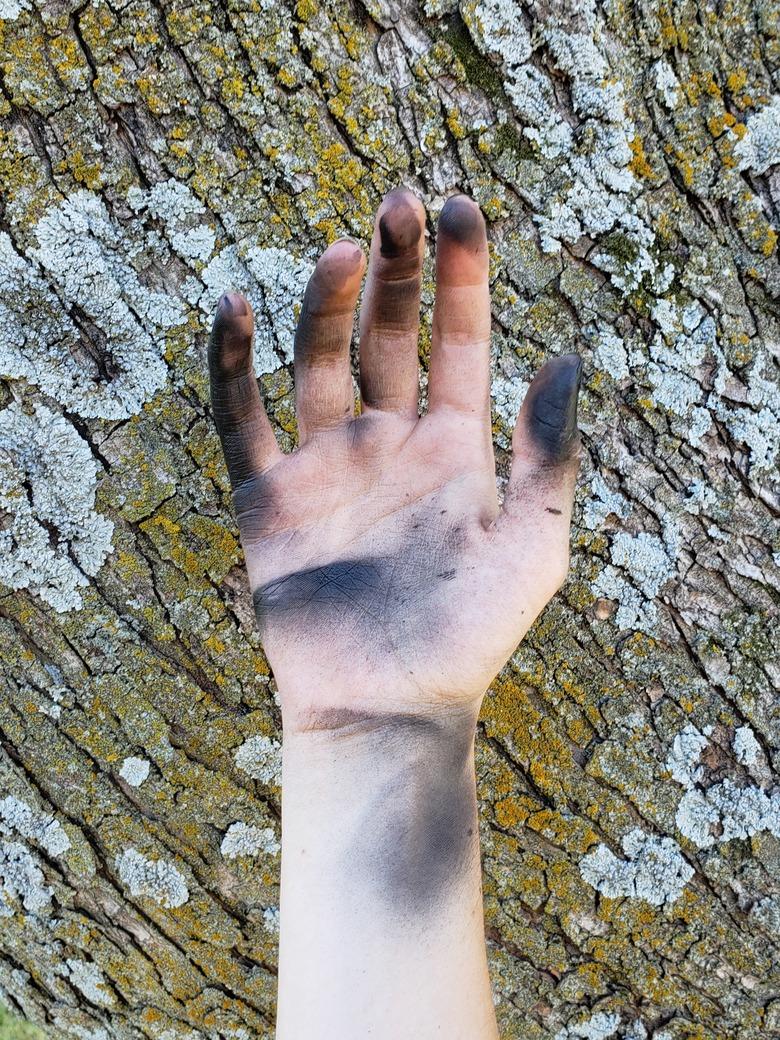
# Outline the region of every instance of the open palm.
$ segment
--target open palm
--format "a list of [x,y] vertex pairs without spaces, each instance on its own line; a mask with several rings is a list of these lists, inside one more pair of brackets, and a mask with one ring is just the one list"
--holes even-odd
[[354,314],[366,262],[361,248],[351,239],[338,239],[322,254],[307,286],[295,339],[294,372],[299,445],[290,455],[281,452],[261,400],[252,366],[253,317],[247,300],[232,292],[221,299],[209,344],[212,405],[230,476],[237,519],[264,648],[282,693],[286,727],[335,729],[365,714],[442,714],[457,708],[477,710],[484,691],[568,573],[571,508],[580,451],[575,417],[581,360],[574,354],[553,358],[542,367],[530,386],[514,432],[511,476],[502,506],[498,503],[490,417],[490,307],[486,230],[479,207],[465,195],[449,197],[439,216],[436,235],[436,286],[426,415],[419,416],[418,332],[425,212],[415,195],[400,188],[385,197],[376,218],[360,318],[360,414],[356,416],[349,355]]

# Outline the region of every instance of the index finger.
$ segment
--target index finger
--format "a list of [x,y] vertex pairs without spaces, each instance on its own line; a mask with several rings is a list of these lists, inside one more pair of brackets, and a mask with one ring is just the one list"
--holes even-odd
[[241,484],[267,470],[283,457],[261,399],[253,366],[252,341],[254,325],[251,307],[248,301],[238,293],[227,293],[220,299],[209,339],[208,352],[211,403],[216,427],[220,438],[233,492]]

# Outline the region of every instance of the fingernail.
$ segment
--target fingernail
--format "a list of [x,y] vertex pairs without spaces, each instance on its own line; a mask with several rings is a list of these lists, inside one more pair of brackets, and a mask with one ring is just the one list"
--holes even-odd
[[437,230],[462,245],[467,245],[482,237],[484,225],[480,210],[474,201],[464,194],[459,194],[448,197],[440,213],[437,224]]
[[385,209],[379,219],[380,245],[381,255],[386,258],[394,258],[413,249],[419,242],[423,230],[417,211],[410,203],[401,189],[397,189],[389,195],[399,195]]
[[218,305],[218,309],[224,316],[242,316],[247,314],[248,310],[246,301],[239,293],[231,292],[223,295],[220,299]]
[[530,418],[530,431],[539,446],[551,459],[562,460],[568,455],[577,437],[577,419],[578,395],[581,382],[582,360],[579,355],[572,353],[551,360],[536,378]]
[[353,270],[358,265],[362,256],[362,249],[358,240],[352,236],[348,235],[343,235],[334,240],[328,248],[330,250],[335,245],[341,242],[350,242],[355,248],[348,255],[343,253],[343,258],[351,265]]

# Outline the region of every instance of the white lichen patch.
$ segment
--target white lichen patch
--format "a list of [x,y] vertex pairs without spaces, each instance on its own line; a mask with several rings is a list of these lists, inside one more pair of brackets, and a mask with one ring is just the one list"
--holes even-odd
[[0,894],[4,906],[0,906],[0,916],[9,916],[10,906],[8,899],[19,899],[24,909],[33,912],[40,910],[49,905],[53,894],[53,889],[44,884],[44,875],[37,861],[28,848],[17,842],[0,841]]
[[[614,250],[594,251],[590,259],[611,275],[612,283],[628,292],[637,286],[645,275],[660,275],[650,251],[655,239],[643,212],[640,190],[630,166],[636,128],[626,112],[625,88],[610,66],[593,10],[581,9],[587,31],[571,32],[559,23],[552,12],[541,14],[536,21],[537,39],[531,40],[522,20],[504,0],[468,0],[460,9],[478,49],[502,66],[506,93],[524,126],[523,134],[535,144],[546,167],[545,194],[536,198],[534,219],[539,228],[542,251],[559,252],[563,242],[573,244],[586,235],[595,238],[615,231],[629,247],[616,262]],[[546,47],[559,73],[569,81],[570,94],[579,123],[576,130],[571,127],[570,114],[562,110],[551,78],[533,58],[532,50],[539,46]]]
[[279,935],[280,923],[280,910],[278,906],[272,906],[264,909],[263,914],[263,918],[266,929],[272,934]]
[[760,745],[753,731],[750,726],[747,725],[736,728],[732,744],[737,761],[744,765],[752,765],[757,762],[761,750]]
[[688,724],[683,731],[675,736],[671,750],[667,758],[666,767],[676,781],[687,789],[693,789],[697,783],[701,781],[704,775],[704,767],[699,764],[700,757],[708,743],[708,739],[712,731],[712,726],[705,727],[704,733],[692,724]]
[[747,132],[734,146],[734,153],[738,160],[738,169],[743,170],[748,169],[758,174],[764,173],[770,166],[780,163],[780,95],[774,95],[768,103],[749,115],[746,121]]
[[26,803],[9,795],[0,801],[0,833],[9,835],[13,832],[33,841],[53,856],[61,855],[71,847],[70,839],[58,821],[50,814],[39,812]]
[[616,1036],[620,1021],[620,1016],[616,1013],[598,1012],[586,1020],[579,1023],[568,1025],[556,1033],[555,1040],[606,1040]]
[[246,740],[236,751],[234,760],[237,767],[263,783],[279,785],[281,781],[282,751],[281,745],[278,741],[265,736],[259,735]]
[[619,603],[614,622],[622,629],[637,629],[653,633],[657,620],[657,607],[654,601],[665,582],[676,575],[676,561],[679,544],[679,535],[673,522],[666,520],[662,537],[645,531],[635,535],[622,531],[615,533],[610,549],[611,563],[606,566],[593,584],[594,593]]
[[572,1024],[565,1027],[556,1034],[555,1040],[608,1040],[612,1038],[616,1040],[647,1040],[648,1034],[647,1029],[642,1021],[638,1019],[621,1025],[621,1015],[615,1012],[599,1011],[580,1023]]
[[212,254],[216,238],[214,229],[200,218],[207,213],[206,208],[186,184],[171,178],[166,181],[155,184],[147,192],[136,186],[128,191],[128,202],[135,212],[146,212],[163,224],[166,236],[177,253],[186,260],[206,262]]
[[514,429],[521,406],[529,385],[516,374],[509,374],[499,371],[492,380],[491,391],[494,411],[503,421],[506,427],[510,432]]
[[629,376],[630,372],[628,363],[629,359],[628,349],[622,337],[616,335],[607,329],[600,331],[594,346],[594,359],[598,367],[607,373],[617,382]]
[[661,59],[653,65],[654,77],[654,85],[665,106],[670,110],[674,110],[681,96],[681,88],[680,83],[673,69],[665,59]]
[[143,242],[143,229],[126,230],[111,218],[100,196],[81,190],[45,212],[33,230],[37,243],[25,257],[16,251],[7,233],[0,234],[0,322],[5,330],[0,349],[0,374],[28,380],[67,408],[85,417],[124,418],[135,413],[166,381],[167,367],[163,357],[166,331],[186,320],[183,305],[173,295],[152,290],[141,283],[131,260]]
[[679,845],[671,838],[654,836],[636,828],[623,837],[622,846],[626,859],[620,859],[605,845],[601,844],[580,861],[580,872],[585,881],[608,898],[628,897],[642,899],[656,906],[672,903],[680,897],[685,886],[694,875],[694,871],[681,854]]
[[133,756],[125,758],[119,771],[119,775],[132,787],[139,787],[145,782],[149,775],[150,767],[149,761]]
[[189,900],[189,891],[183,875],[173,865],[162,860],[149,860],[133,847],[116,856],[115,861],[120,878],[133,896],[148,896],[166,908],[177,908]]
[[93,1004],[106,1007],[115,1003],[114,997],[106,986],[103,974],[95,963],[68,958],[65,963],[64,970],[74,986]]
[[683,503],[683,508],[688,512],[694,515],[700,515],[708,512],[718,504],[718,494],[711,486],[699,480],[691,483],[687,489],[688,496]]
[[751,469],[759,473],[774,473],[780,446],[780,392],[768,352],[762,351],[757,357],[748,374],[744,406],[733,405],[716,394],[710,395],[709,406],[714,415],[725,423],[734,439],[747,445],[750,453]]
[[220,850],[223,856],[229,859],[234,859],[240,856],[255,856],[260,853],[277,854],[280,850],[280,845],[273,829],[269,827],[263,828],[248,825],[240,821],[230,825],[222,841]]
[[0,0],[0,21],[11,21],[17,19],[22,12],[31,8],[31,0]]
[[293,359],[294,335],[297,321],[296,306],[302,299],[305,288],[314,267],[310,262],[275,247],[266,248],[252,247],[242,257],[237,246],[231,245],[220,251],[200,274],[206,288],[198,297],[199,306],[204,313],[213,317],[218,299],[226,290],[239,291],[247,296],[255,314],[254,364],[257,374],[272,372]]
[[[690,723],[676,738],[666,764],[674,779],[686,789],[677,807],[675,821],[678,830],[699,848],[703,849],[738,838],[748,838],[765,830],[780,837],[780,790],[769,794],[756,785],[739,786],[729,778],[704,789],[706,771],[699,761],[712,729],[708,726],[703,733]],[[744,754],[749,765],[757,759],[760,747],[749,726],[738,728],[733,748],[739,762]]]
[[[646,368],[648,379],[652,388],[652,401],[672,414],[685,419],[680,429],[692,445],[698,447],[712,424],[712,416],[708,408],[711,399],[723,393],[728,370],[724,356],[718,345],[715,322],[695,303],[683,310],[667,299],[658,299],[651,312],[662,333],[651,340],[649,347],[650,360]],[[714,395],[706,395],[702,385],[703,366],[709,361],[715,363]]]
[[112,548],[113,523],[94,511],[97,464],[86,442],[66,419],[38,403],[30,416],[15,402],[0,412],[0,513],[7,517],[0,534],[0,581],[13,589],[29,588],[59,612],[82,607],[80,591],[99,570]]
[[624,520],[629,515],[630,505],[628,501],[620,492],[612,490],[600,473],[594,473],[590,486],[591,498],[587,500],[583,507],[582,518],[585,527],[591,530],[597,530],[610,514]]

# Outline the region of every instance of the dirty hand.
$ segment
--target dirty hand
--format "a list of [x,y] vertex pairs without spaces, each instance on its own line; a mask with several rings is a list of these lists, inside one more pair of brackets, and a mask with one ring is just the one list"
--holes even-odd
[[490,411],[490,305],[486,229],[479,207],[465,195],[449,197],[439,216],[436,233],[436,288],[425,415],[418,415],[418,343],[421,276],[425,244],[425,211],[413,193],[400,188],[386,195],[376,216],[359,325],[360,415],[355,415],[350,348],[354,314],[365,266],[364,252],[351,238],[338,239],[322,253],[305,291],[294,347],[295,401],[300,444],[290,455],[281,452],[260,398],[252,363],[253,316],[247,300],[234,292],[221,298],[209,345],[212,408],[230,474],[237,518],[263,644],[279,686],[286,728],[337,729],[357,713],[442,711],[446,707],[478,708],[484,691],[568,573],[570,519],[579,454],[576,412],[581,365],[576,353],[553,358],[540,369],[529,388],[514,431],[511,476],[501,509],[497,498]]
[[477,716],[484,691],[567,574],[569,528],[579,451],[576,413],[581,361],[575,354],[554,358],[540,369],[528,390],[514,433],[510,483],[499,509],[491,434],[488,251],[484,221],[476,204],[462,194],[446,200],[436,231],[436,279],[426,413],[418,415],[418,325],[426,214],[413,193],[398,189],[385,197],[376,216],[360,319],[360,414],[355,416],[349,353],[354,313],[365,265],[364,253],[351,239],[338,239],[321,255],[305,292],[295,339],[295,388],[299,446],[287,456],[280,451],[260,398],[252,364],[253,317],[247,301],[232,292],[221,299],[209,346],[212,405],[227,464],[263,645],[280,690],[284,727],[280,961],[277,1037],[340,1040],[450,1037],[454,1040],[497,1040],[483,934],[474,745]]

